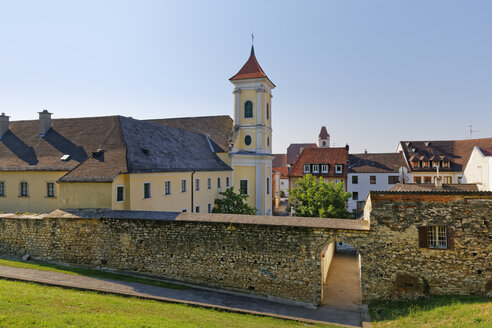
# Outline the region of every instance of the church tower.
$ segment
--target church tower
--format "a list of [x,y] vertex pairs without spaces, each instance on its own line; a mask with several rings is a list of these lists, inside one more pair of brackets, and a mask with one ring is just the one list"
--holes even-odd
[[322,126],[318,139],[318,147],[321,148],[329,148],[330,146],[330,136],[327,131],[325,126]]
[[250,195],[247,200],[250,205],[256,207],[258,215],[272,215],[272,159],[272,130],[271,126],[272,116],[272,90],[275,86],[261,68],[255,56],[254,48],[252,45],[249,59],[238,72],[230,80],[234,87],[234,130],[231,150],[234,190]]

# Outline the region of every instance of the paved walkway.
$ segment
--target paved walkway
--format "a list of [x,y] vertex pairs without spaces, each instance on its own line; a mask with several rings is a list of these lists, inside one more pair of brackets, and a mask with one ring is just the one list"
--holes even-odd
[[274,215],[277,216],[289,216],[289,214],[287,211],[288,199],[286,198],[281,198],[278,209],[274,212]]
[[355,250],[351,249],[343,249],[341,250],[337,250],[332,260],[328,273],[327,279],[324,286],[324,305],[335,308],[358,310],[361,304],[360,279],[359,272],[359,262]]
[[324,306],[312,309],[301,306],[286,304],[240,295],[197,288],[193,287],[185,290],[180,290],[163,288],[141,284],[116,281],[77,275],[71,275],[62,273],[0,266],[0,277],[16,280],[28,281],[51,285],[104,292],[145,298],[168,302],[188,304],[221,309],[234,312],[238,312],[311,322],[333,323],[343,325],[361,327],[361,313],[359,309],[346,309]]

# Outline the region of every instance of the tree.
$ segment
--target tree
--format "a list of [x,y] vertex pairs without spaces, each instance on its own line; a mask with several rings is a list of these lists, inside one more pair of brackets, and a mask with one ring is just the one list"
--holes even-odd
[[235,193],[232,186],[223,192],[218,193],[223,197],[215,199],[214,204],[215,205],[211,212],[216,213],[241,214],[256,215],[256,208],[249,206],[245,201],[248,196],[240,193]]
[[305,217],[340,218],[349,218],[350,214],[346,208],[347,201],[351,197],[351,193],[348,193],[343,190],[343,183],[325,182],[322,178],[318,179],[309,174],[297,181],[297,187],[289,192],[289,210],[294,209],[294,216]]

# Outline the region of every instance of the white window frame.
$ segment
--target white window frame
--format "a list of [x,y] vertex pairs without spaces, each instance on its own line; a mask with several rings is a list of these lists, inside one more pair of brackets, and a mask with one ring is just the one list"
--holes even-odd
[[319,173],[319,164],[313,164],[312,167],[312,173]]
[[[152,186],[151,182],[144,182],[143,185],[143,199],[148,199],[152,198]],[[148,185],[149,185],[149,197],[146,197],[145,192],[145,186]]]
[[186,181],[187,181],[186,179],[182,179],[181,182],[181,187],[182,191],[181,192],[183,193],[187,191],[186,188],[187,190],[186,185]]
[[342,174],[343,172],[343,164],[335,164],[335,174]]
[[[29,197],[29,183],[26,181],[21,181],[19,184],[19,197]],[[25,184],[26,188],[26,194],[23,194],[23,184]]]
[[309,164],[304,164],[303,167],[303,173],[311,173],[311,165]]
[[165,188],[164,193],[165,197],[166,196],[171,194],[171,182],[170,180],[166,180],[164,183]]
[[199,178],[195,178],[195,187],[194,185],[195,191],[199,191],[200,189],[200,180]]
[[327,164],[322,164],[321,167],[321,173],[328,173],[329,169],[329,165]]
[[[116,185],[115,192],[115,202],[117,203],[121,203],[125,201],[125,189],[124,185]],[[118,198],[118,188],[123,188],[123,199],[119,201]]]
[[437,249],[446,249],[448,248],[447,241],[447,230],[445,226],[428,226],[427,229],[427,234],[428,248]]
[[[56,198],[56,190],[55,183],[52,181],[47,181],[46,184],[46,197],[49,198]],[[51,184],[53,185],[53,193],[50,197],[48,185]]]

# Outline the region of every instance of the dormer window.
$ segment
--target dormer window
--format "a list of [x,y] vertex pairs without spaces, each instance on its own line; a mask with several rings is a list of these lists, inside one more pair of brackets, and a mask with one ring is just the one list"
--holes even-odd
[[253,103],[250,101],[246,101],[244,107],[244,117],[247,118],[253,118]]
[[328,173],[329,166],[325,164],[326,165],[321,165],[321,172],[324,173]]
[[304,173],[310,173],[310,164],[304,164]]
[[450,166],[450,165],[449,161],[443,161],[442,163],[442,167],[445,168],[449,168]]
[[313,165],[312,168],[312,173],[319,173],[319,165]]
[[422,161],[422,167],[425,168],[429,168],[429,161]]
[[440,165],[439,166],[439,161],[433,161],[432,163],[432,167],[435,168],[439,167]]
[[343,172],[343,164],[335,164],[335,173],[338,174],[342,174]]
[[411,164],[413,168],[419,168],[420,166],[420,162],[418,161],[412,161]]

